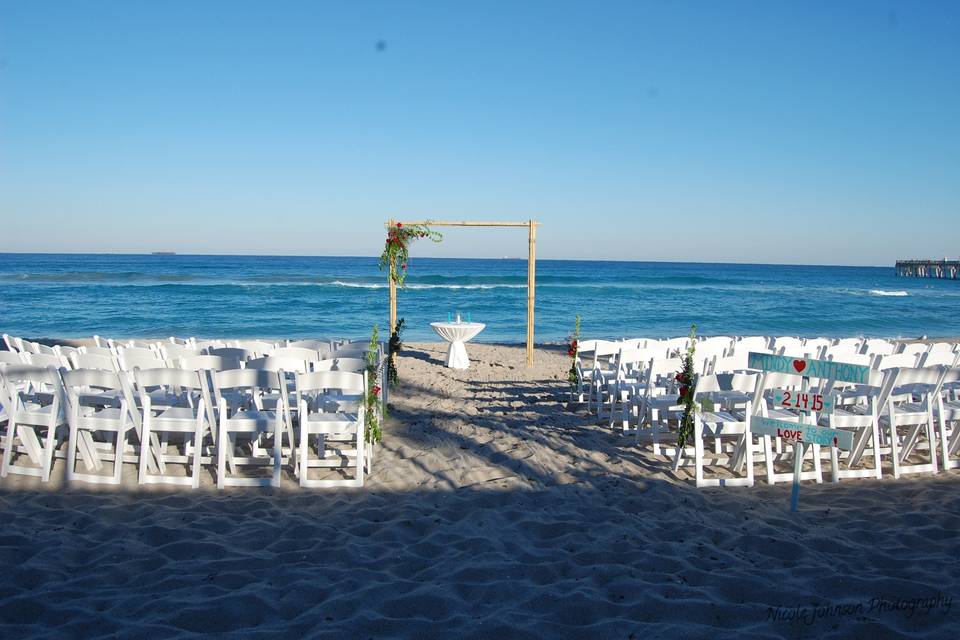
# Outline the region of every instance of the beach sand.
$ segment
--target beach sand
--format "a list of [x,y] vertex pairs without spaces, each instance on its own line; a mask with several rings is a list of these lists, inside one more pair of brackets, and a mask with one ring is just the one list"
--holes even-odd
[[536,367],[524,369],[522,346],[467,345],[475,365],[465,372],[443,368],[443,344],[409,344],[399,363],[402,382],[390,392],[391,411],[367,486],[354,490],[299,490],[289,477],[286,488],[217,490],[205,469],[203,488],[139,491],[131,477],[123,490],[62,487],[62,460],[50,485],[12,476],[0,482],[0,638],[121,637],[165,638],[217,632],[231,637],[444,638],[883,638],[906,634],[923,638],[956,638],[960,623],[960,523],[960,472],[895,480],[851,480],[838,485],[803,484],[799,514],[789,513],[789,485],[697,490],[685,469],[674,475],[668,464],[595,422],[585,410],[568,410],[565,376],[569,361],[562,346],[538,349]]

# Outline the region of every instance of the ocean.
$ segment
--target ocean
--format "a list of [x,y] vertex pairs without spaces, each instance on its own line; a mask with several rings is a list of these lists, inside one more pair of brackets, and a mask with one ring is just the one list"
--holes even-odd
[[[386,334],[388,293],[385,274],[379,270],[376,257],[307,257],[150,255],[0,254],[0,331],[23,337],[164,337],[169,335],[207,337],[365,337],[376,322]],[[582,315],[582,337],[657,337],[685,335],[694,321],[703,335],[897,336],[960,336],[960,281],[900,278],[889,268],[854,267],[540,260],[537,265],[536,340],[561,342],[572,332],[575,314]],[[413,258],[407,288],[399,292],[398,315],[406,320],[405,340],[438,340],[428,324],[457,313],[487,325],[478,341],[524,342],[526,314],[526,260]]]

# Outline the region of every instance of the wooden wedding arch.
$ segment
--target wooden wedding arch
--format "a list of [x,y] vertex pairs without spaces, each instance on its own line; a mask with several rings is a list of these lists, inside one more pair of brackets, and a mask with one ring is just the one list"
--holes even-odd
[[[526,227],[528,231],[528,263],[527,286],[527,319],[526,342],[526,364],[530,367],[533,363],[535,291],[536,253],[536,228],[541,224],[531,219],[523,222],[489,222],[467,221],[400,221],[391,219],[387,223],[388,229],[400,224],[408,226],[420,225],[432,227]],[[397,320],[397,301],[396,266],[391,260],[388,278],[389,288],[389,304],[390,326],[392,332],[396,326]]]

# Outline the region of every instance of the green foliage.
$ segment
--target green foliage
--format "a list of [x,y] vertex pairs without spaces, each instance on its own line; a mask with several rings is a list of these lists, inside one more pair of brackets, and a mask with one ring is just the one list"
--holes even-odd
[[392,265],[391,275],[395,283],[404,288],[407,268],[409,261],[409,247],[412,242],[418,239],[427,238],[434,242],[441,242],[442,234],[432,230],[426,225],[412,225],[404,226],[401,222],[389,227],[384,249],[379,260],[379,265],[381,270]]
[[679,404],[685,407],[678,428],[678,447],[682,448],[692,439],[695,420],[696,407],[694,401],[694,396],[696,381],[696,374],[694,370],[694,358],[696,347],[696,324],[691,324],[689,344],[683,359],[682,369],[677,374],[676,378],[679,388]]
[[401,334],[404,324],[404,319],[400,317],[391,335],[388,346],[387,375],[388,383],[392,385],[399,382],[399,377],[395,358],[400,352],[402,348]]
[[571,366],[568,372],[568,380],[571,385],[577,384],[577,377],[576,364],[579,351],[579,342],[581,330],[581,317],[579,314],[575,316],[575,326],[573,334],[569,338],[570,341],[568,350],[568,354],[571,358]]
[[377,443],[382,440],[380,387],[377,383],[379,344],[378,324],[374,324],[368,350],[366,356],[367,388],[365,396],[365,441],[369,443]]

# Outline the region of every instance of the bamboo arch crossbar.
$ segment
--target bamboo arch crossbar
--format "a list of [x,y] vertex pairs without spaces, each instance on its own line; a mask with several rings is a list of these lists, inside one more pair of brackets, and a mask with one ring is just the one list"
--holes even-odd
[[[518,222],[458,221],[398,221],[390,219],[387,224],[388,228],[400,224],[411,226],[416,225],[423,225],[431,227],[526,227],[528,231],[528,263],[527,286],[527,319],[526,342],[526,366],[531,366],[533,362],[535,299],[536,247],[536,228],[541,224],[533,220]],[[392,332],[396,326],[397,320],[397,286],[395,280],[395,265],[391,262],[388,278],[389,288],[389,304],[390,326]]]

